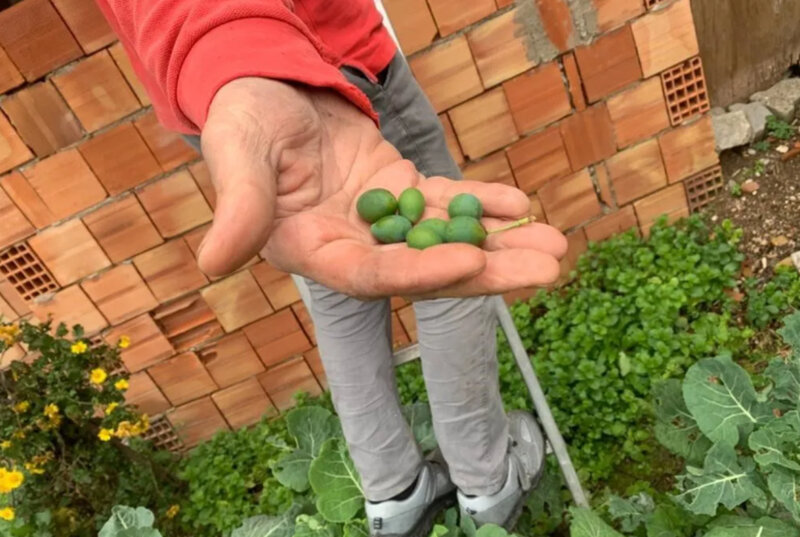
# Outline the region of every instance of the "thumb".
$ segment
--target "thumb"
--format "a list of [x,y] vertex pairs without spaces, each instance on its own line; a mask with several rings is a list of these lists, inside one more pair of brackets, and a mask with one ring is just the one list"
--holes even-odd
[[235,128],[218,128],[207,123],[202,140],[203,153],[217,194],[217,204],[212,225],[199,248],[198,265],[203,272],[213,277],[227,274],[241,267],[260,251],[266,243],[273,223],[276,195],[276,181],[275,172],[268,157],[269,145],[259,143],[261,136],[249,136]]

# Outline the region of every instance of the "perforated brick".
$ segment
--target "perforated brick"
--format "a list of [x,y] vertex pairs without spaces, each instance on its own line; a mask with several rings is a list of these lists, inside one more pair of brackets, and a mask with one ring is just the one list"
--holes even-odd
[[685,180],[685,184],[689,207],[691,212],[697,212],[709,204],[720,192],[724,190],[724,184],[721,167],[718,165],[701,172]]
[[662,83],[672,125],[676,126],[689,119],[702,114],[710,110],[710,104],[703,70],[702,61],[699,56],[695,56],[665,71],[661,75]]
[[183,449],[183,444],[170,423],[165,417],[161,416],[150,420],[150,427],[148,431],[144,433],[143,438],[152,442],[155,447],[169,450],[177,453]]
[[40,260],[26,243],[21,243],[0,252],[0,272],[14,288],[24,300],[29,301],[41,295],[57,291],[59,287],[54,278]]

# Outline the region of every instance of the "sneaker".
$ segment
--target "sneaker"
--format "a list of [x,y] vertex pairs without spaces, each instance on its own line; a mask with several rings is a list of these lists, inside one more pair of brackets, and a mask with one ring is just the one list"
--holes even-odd
[[459,491],[457,495],[462,517],[470,516],[478,526],[491,523],[511,531],[520,516],[523,506],[540,479],[544,469],[545,453],[545,443],[541,432],[533,416],[526,412],[514,411],[509,414],[509,445],[508,468],[506,480],[501,490],[492,495],[478,496],[468,496]]
[[408,497],[402,500],[391,500],[375,503],[367,501],[365,506],[371,537],[428,537],[432,529],[435,517],[443,510],[455,504],[455,487],[451,482],[445,464],[434,459],[425,462],[417,480],[415,488]]

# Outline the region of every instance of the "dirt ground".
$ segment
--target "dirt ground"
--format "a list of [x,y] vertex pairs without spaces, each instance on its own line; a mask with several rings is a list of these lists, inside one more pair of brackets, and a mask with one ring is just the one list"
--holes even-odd
[[787,141],[768,139],[769,149],[750,147],[734,149],[722,153],[721,158],[725,188],[705,210],[714,221],[729,219],[744,231],[741,246],[747,257],[745,266],[750,269],[752,275],[767,276],[778,263],[790,263],[790,257],[793,252],[800,250],[800,135],[797,128],[800,122],[795,121],[795,137]]

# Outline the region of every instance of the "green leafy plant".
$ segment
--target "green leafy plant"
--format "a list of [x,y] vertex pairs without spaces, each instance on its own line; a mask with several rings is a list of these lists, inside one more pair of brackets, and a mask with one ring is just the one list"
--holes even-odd
[[765,152],[771,149],[771,145],[769,141],[767,140],[761,140],[752,144],[751,147],[755,150],[761,152]]
[[133,508],[125,506],[115,506],[112,510],[111,517],[101,529],[97,537],[162,537],[160,532],[153,528],[155,518],[152,512],[144,508]]
[[741,197],[743,195],[743,191],[740,183],[735,182],[731,182],[729,186],[729,191],[732,197],[737,198]]
[[773,115],[767,116],[766,125],[766,130],[769,137],[781,140],[787,140],[793,138],[795,131],[791,124]]

